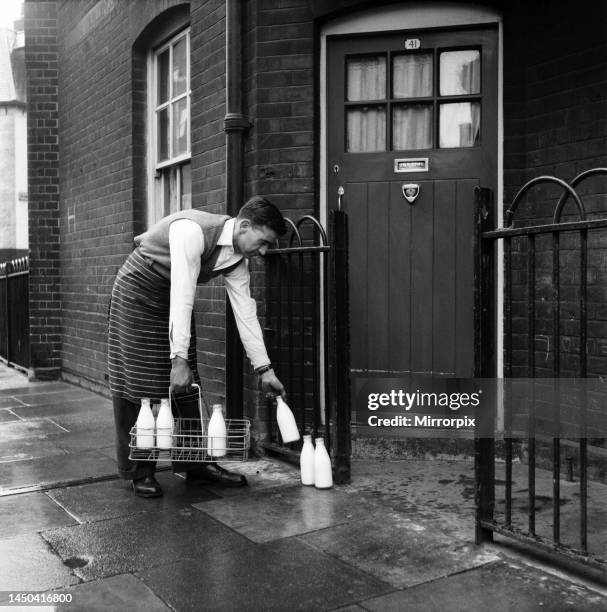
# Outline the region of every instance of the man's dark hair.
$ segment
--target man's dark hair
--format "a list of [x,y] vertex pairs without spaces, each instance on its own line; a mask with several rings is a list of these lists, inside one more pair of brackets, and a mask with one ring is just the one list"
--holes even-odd
[[275,231],[278,236],[284,235],[288,229],[281,213],[277,207],[264,197],[260,196],[254,196],[243,205],[238,214],[239,219],[245,218],[251,221],[252,224],[259,226],[266,226]]

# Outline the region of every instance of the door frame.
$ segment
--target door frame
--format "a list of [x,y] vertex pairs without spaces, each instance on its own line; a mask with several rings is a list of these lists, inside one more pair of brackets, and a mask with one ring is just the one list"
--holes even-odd
[[[400,6],[396,4],[365,10],[330,21],[323,25],[320,31],[319,76],[319,166],[318,170],[319,184],[319,217],[322,224],[327,227],[329,205],[328,198],[333,195],[327,192],[328,175],[327,142],[327,39],[334,36],[358,34],[370,34],[384,31],[432,29],[455,27],[485,25],[498,27],[497,54],[498,52],[497,99],[498,116],[497,121],[497,191],[496,196],[498,225],[502,227],[503,211],[503,25],[501,13],[493,8],[464,3],[456,5],[452,3],[431,3],[415,2]],[[497,377],[503,376],[502,342],[503,334],[503,268],[499,263],[503,259],[501,247],[497,254],[498,265],[496,270],[497,296],[495,329],[497,336],[495,340],[497,359]],[[325,313],[321,313],[322,321],[321,325],[324,329]]]

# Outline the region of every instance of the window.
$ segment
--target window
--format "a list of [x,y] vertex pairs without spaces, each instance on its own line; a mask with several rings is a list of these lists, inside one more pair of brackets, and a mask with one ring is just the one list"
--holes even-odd
[[190,133],[190,36],[189,29],[185,29],[150,53],[149,104],[150,111],[149,128],[151,133],[149,155],[151,176],[149,193],[148,220],[148,227],[165,215],[185,209],[191,208],[191,160]]
[[480,114],[481,110],[480,53],[478,49],[420,51],[407,53],[401,51],[348,57],[346,65],[346,144],[346,151],[354,153],[393,150],[418,150],[438,148],[474,147],[480,145]]

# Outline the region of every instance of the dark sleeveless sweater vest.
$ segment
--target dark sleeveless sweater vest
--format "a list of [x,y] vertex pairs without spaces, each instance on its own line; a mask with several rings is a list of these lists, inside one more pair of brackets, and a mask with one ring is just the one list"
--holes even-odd
[[147,231],[135,237],[134,241],[142,256],[151,261],[154,269],[166,279],[170,281],[170,268],[169,226],[172,222],[179,219],[189,219],[195,222],[201,227],[204,239],[203,252],[201,256],[201,269],[197,280],[198,284],[204,283],[217,276],[225,273],[239,265],[240,261],[233,265],[218,272],[213,271],[220,252],[221,247],[217,247],[217,243],[222,232],[225,224],[230,218],[229,216],[212,214],[196,210],[184,210],[167,216],[160,220]]

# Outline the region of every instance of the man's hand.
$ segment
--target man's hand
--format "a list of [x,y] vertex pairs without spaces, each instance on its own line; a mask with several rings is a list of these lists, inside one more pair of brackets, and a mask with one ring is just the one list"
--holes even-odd
[[172,366],[170,376],[170,388],[172,393],[186,393],[190,391],[193,380],[193,375],[187,361],[181,357],[177,356],[172,359]]
[[270,369],[260,375],[260,383],[262,391],[267,395],[271,394],[272,396],[279,395],[286,399],[286,392],[283,385],[274,373],[273,369]]

